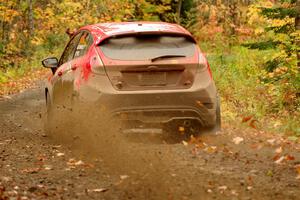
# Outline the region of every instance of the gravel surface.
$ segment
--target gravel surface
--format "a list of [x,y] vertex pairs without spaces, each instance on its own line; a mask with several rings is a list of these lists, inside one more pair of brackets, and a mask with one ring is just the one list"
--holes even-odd
[[[79,122],[75,121],[76,126],[64,125],[57,129],[55,135],[50,136],[44,132],[45,110],[43,88],[40,83],[35,89],[29,89],[19,94],[8,96],[0,100],[0,199],[171,199],[246,199],[300,199],[300,181],[298,177],[300,158],[299,145],[270,134],[251,128],[236,128],[229,124],[224,124],[223,131],[216,135],[202,135],[189,141],[173,144],[169,144],[164,141],[153,136],[134,136],[134,139],[121,136],[118,132],[111,133],[99,125],[99,134],[92,138],[83,133],[85,120]],[[77,128],[75,132],[69,131],[73,128]]]

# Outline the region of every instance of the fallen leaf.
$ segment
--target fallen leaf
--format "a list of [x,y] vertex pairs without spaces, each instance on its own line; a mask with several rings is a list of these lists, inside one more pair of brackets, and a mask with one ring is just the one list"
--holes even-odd
[[233,152],[229,150],[225,145],[223,148],[223,153],[229,154],[233,154]]
[[241,137],[235,137],[235,139],[234,137],[232,141],[237,145],[239,144],[243,141],[245,140]]
[[125,180],[126,179],[130,177],[127,175],[120,175],[120,179],[123,180]]
[[84,162],[80,160],[76,162],[73,164],[76,166],[84,165]]
[[255,129],[257,129],[256,124],[255,126],[255,122],[259,122],[256,120],[251,120],[249,124],[249,126]]
[[192,144],[196,144],[200,142],[201,141],[198,141],[196,137],[193,136],[195,135],[191,135],[190,138],[189,143]]
[[196,101],[196,102],[201,108],[203,105],[204,104],[200,101]]
[[294,166],[294,167],[300,175],[300,164],[298,164]]
[[184,146],[188,146],[188,142],[187,142],[183,140],[182,143]]
[[285,159],[289,161],[294,160],[295,160],[295,157],[290,155],[286,155],[285,158]]
[[70,161],[67,162],[67,165],[72,167],[73,165],[73,167],[76,166],[83,165],[84,164],[83,161],[79,160],[80,161],[76,161],[76,160],[72,158],[68,160]]
[[185,130],[185,128],[181,126],[178,127],[179,132],[184,132]]
[[253,184],[253,180],[252,176],[248,176],[247,179],[248,184],[252,185]]
[[238,196],[238,194],[236,190],[232,190],[231,193],[232,195],[237,196]]
[[37,173],[40,171],[40,168],[29,168],[21,170],[22,173],[28,173],[32,174]]
[[97,192],[105,192],[109,190],[108,188],[99,188],[97,189],[90,190],[88,191]]
[[280,154],[281,154],[283,150],[281,146],[275,150],[275,153]]
[[215,146],[209,146],[207,147],[203,150],[209,153],[215,153],[217,151],[217,147]]
[[276,140],[274,139],[268,139],[267,141],[270,145],[274,145]]
[[219,190],[223,190],[223,191],[227,189],[227,186],[223,185],[225,186],[219,186],[218,188]]
[[63,153],[58,152],[60,153],[55,154],[59,157],[66,155]]
[[52,170],[53,169],[52,166],[48,165],[45,165],[44,169],[47,170]]
[[282,156],[274,162],[277,164],[281,164],[285,159],[285,156]]
[[73,164],[77,161],[76,160],[72,158],[68,160],[68,164]]
[[280,157],[279,153],[278,155],[277,153],[273,158],[274,161],[278,160]]
[[244,123],[250,120],[253,116],[245,116],[247,117],[243,117],[242,122],[243,123]]
[[296,179],[300,179],[300,164],[295,165],[294,167],[296,170],[297,174]]

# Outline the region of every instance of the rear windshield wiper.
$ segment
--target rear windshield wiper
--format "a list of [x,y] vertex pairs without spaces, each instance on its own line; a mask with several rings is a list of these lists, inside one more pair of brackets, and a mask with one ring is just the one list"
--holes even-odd
[[160,59],[165,58],[181,57],[187,57],[184,55],[163,55],[159,56],[149,59],[153,62]]

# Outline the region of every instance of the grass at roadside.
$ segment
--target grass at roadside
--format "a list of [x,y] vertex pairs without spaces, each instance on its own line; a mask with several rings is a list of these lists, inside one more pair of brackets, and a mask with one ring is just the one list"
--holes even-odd
[[[29,87],[36,81],[45,79],[45,75],[51,71],[42,67],[41,61],[45,58],[50,56],[54,56],[58,57],[60,56],[67,38],[65,38],[58,41],[54,44],[49,45],[48,43],[35,47],[34,53],[33,51],[30,56],[16,56],[9,59],[5,59],[6,63],[12,63],[9,67],[4,68],[0,68],[0,97],[11,94],[17,93]],[[52,47],[56,46],[57,48]]]
[[36,81],[39,81],[45,79],[47,74],[49,73],[49,70],[41,68],[33,68],[33,69],[26,71],[28,70],[24,70],[24,73],[15,75],[15,76],[10,78],[8,81],[0,83],[0,98],[5,97],[5,96],[21,92],[22,91],[33,86]]
[[204,52],[207,52],[207,56],[211,66],[216,83],[222,98],[222,107],[223,119],[228,122],[241,124],[242,122],[255,128],[274,132],[291,136],[290,139],[295,139],[300,136],[300,109],[299,104],[292,107],[286,104],[282,98],[287,87],[292,87],[291,85],[283,84],[278,82],[266,83],[262,81],[267,72],[263,69],[263,64],[274,52],[274,50],[262,51],[254,50],[250,50],[244,47],[238,46],[233,46],[229,48],[220,44],[205,43],[200,45]]
[[32,72],[37,70],[39,71],[42,67],[41,61],[47,57],[53,56],[60,57],[66,44],[69,39],[66,33],[60,34],[49,34],[46,39],[43,43],[34,45],[30,44],[28,48],[24,52],[15,54],[0,54],[0,84],[4,84],[15,81],[25,76],[28,72]]
[[[21,58],[17,61],[12,58],[9,62],[16,63],[14,67],[9,67],[5,69],[0,70],[0,97],[8,95],[17,93],[23,90],[32,86],[36,81],[40,80],[44,80],[49,71],[49,69],[42,68],[41,60],[46,57],[52,55],[47,55],[44,49],[42,51],[36,50],[32,55],[27,57]],[[53,55],[58,55],[58,53],[54,53]]]

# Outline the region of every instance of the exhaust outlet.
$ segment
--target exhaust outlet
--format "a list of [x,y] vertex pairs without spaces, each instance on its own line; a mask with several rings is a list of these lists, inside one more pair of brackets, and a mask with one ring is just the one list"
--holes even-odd
[[183,123],[184,127],[191,127],[192,124],[190,120],[185,120]]

